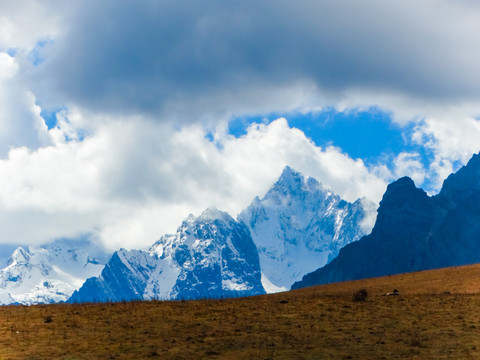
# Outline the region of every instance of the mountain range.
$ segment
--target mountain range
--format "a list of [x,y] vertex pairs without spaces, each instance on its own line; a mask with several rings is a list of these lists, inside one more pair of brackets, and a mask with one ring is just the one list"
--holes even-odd
[[246,296],[273,292],[305,286],[474,263],[480,263],[480,155],[474,155],[467,165],[448,177],[437,195],[429,196],[408,177],[400,178],[388,186],[377,211],[375,224],[370,232],[375,216],[375,206],[364,199],[349,203],[315,180],[286,167],[277,181],[262,198],[257,197],[234,219],[228,214],[213,208],[205,210],[199,217],[191,215],[183,221],[175,234],[163,236],[147,250],[117,250],[105,265],[81,250],[55,246],[15,250],[6,268],[0,271],[0,302],[5,303],[33,303],[137,300],[142,299],[190,299]]
[[292,288],[335,282],[453,266],[471,264],[480,262],[480,154],[473,156],[469,162],[457,172],[449,176],[444,182],[440,192],[434,196],[429,196],[421,189],[417,188],[412,180],[406,176],[389,185],[380,204],[375,225],[371,233],[358,241],[344,247],[332,262],[317,270],[304,276],[302,280],[294,284]]
[[191,215],[185,220],[174,235],[164,235],[148,251],[120,250],[114,254],[99,277],[88,279],[82,287],[72,295],[70,302],[133,300],[138,299],[191,299],[247,296],[286,290],[295,280],[322,265],[335,256],[341,246],[358,239],[368,230],[368,222],[375,207],[363,198],[352,204],[341,199],[330,190],[325,188],[315,179],[307,178],[287,166],[277,181],[262,199],[255,198],[250,206],[240,213],[236,221],[227,213],[214,209],[208,209],[198,217]]
[[215,209],[208,209],[197,217],[191,215],[185,219],[173,235],[164,235],[147,250],[117,250],[106,263],[95,260],[84,250],[59,246],[15,250],[6,268],[0,271],[0,300],[2,304],[15,303],[30,304],[34,303],[102,301],[113,301],[147,299],[189,299],[246,296],[287,290],[293,282],[334,258],[342,247],[369,232],[374,221],[375,206],[363,198],[351,203],[343,200],[313,178],[307,178],[287,166],[277,181],[263,198],[256,197],[248,207],[239,214],[236,220],[226,213]]

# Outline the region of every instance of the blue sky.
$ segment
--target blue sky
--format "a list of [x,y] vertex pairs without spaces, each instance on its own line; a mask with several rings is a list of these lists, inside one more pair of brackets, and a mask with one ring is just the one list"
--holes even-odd
[[378,204],[388,183],[402,176],[408,176],[431,194],[438,192],[444,179],[480,150],[480,43],[480,5],[470,1],[437,0],[389,2],[379,0],[253,1],[232,2],[228,1],[106,0],[102,1],[21,0],[0,3],[0,23],[4,24],[0,37],[0,244],[40,244],[68,238],[88,240],[110,249],[148,246],[162,234],[174,231],[183,218],[213,205],[236,216],[255,196],[264,194],[287,165],[316,178],[349,202],[364,196]]
[[300,129],[319,146],[323,147],[330,146],[337,146],[354,158],[359,158],[368,163],[375,163],[385,156],[391,156],[405,150],[418,150],[419,146],[412,146],[407,139],[409,127],[405,128],[393,123],[390,115],[376,108],[366,110],[341,112],[332,107],[327,109],[311,113],[271,114],[264,116],[247,117],[234,119],[229,122],[229,133],[235,136],[241,136],[245,134],[248,127],[253,123],[268,123],[280,117],[285,117],[291,127]]
[[[267,124],[280,117],[286,118],[290,127],[299,129],[319,147],[324,148],[334,146],[353,159],[360,159],[368,166],[384,165],[393,170],[395,166],[394,161],[397,155],[403,152],[418,154],[417,159],[426,168],[433,159],[434,155],[430,149],[412,141],[412,134],[417,123],[409,123],[402,126],[392,120],[391,114],[376,107],[366,109],[341,111],[332,107],[309,113],[296,112],[284,114],[271,114],[260,116],[233,118],[228,125],[228,133],[236,137],[245,136],[249,127],[253,124]],[[427,177],[419,186],[432,193],[438,191]],[[461,162],[457,162],[453,165],[455,170],[461,166]]]

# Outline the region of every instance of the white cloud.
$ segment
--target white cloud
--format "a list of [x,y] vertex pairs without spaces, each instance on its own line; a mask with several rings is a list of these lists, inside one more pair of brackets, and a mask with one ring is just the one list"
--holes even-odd
[[228,211],[234,215],[250,203],[254,196],[263,194],[273,183],[287,164],[308,175],[315,177],[349,200],[365,195],[378,201],[386,185],[384,181],[371,174],[361,161],[352,159],[335,148],[319,149],[299,130],[289,128],[285,119],[279,119],[270,124],[252,126],[244,137],[237,138],[219,133],[215,143],[205,138],[205,130],[196,124],[177,130],[154,122],[136,119],[137,121],[104,121],[93,135],[83,140],[59,143],[33,151],[26,148],[18,148],[10,151],[8,159],[0,160],[0,227],[2,231],[1,242],[41,243],[61,237],[73,237],[92,232],[108,248],[149,246],[162,234],[174,231],[182,219],[191,212],[198,213],[208,206],[215,206]]
[[32,93],[28,91],[20,80],[18,74],[19,70],[19,66],[15,59],[6,53],[0,52],[0,153],[0,157],[5,156],[10,148],[22,146],[27,146],[31,148],[37,148],[41,146],[49,144],[51,141],[44,122],[40,115],[40,110],[35,103],[35,98]]
[[453,119],[437,119],[429,118],[417,127],[413,138],[419,143],[434,151],[436,156],[452,160],[457,159],[465,163],[470,159],[472,153],[480,151],[480,121],[473,118],[465,117]]
[[36,46],[39,41],[54,37],[58,34],[61,18],[61,11],[65,9],[67,1],[51,0],[16,0],[14,1],[2,1],[0,5],[0,51],[5,51],[11,49],[15,49],[28,52]]
[[18,66],[13,57],[12,57],[6,53],[2,52],[0,52],[0,81],[4,81],[11,78],[16,74],[18,70]]
[[245,183],[249,183],[252,188],[255,183],[262,183],[262,176],[274,174],[279,174],[284,166],[288,165],[305,174],[316,178],[327,186],[331,187],[336,193],[348,200],[353,201],[362,196],[366,196],[375,201],[379,201],[386,185],[384,181],[371,174],[361,160],[354,160],[337,148],[329,147],[322,149],[315,146],[299,129],[290,129],[285,119],[279,119],[269,125],[253,125],[246,136],[238,139],[232,140],[224,145],[224,153],[228,159],[226,167],[230,161],[237,170],[235,176]]
[[432,182],[433,188],[439,190],[445,178],[452,172],[457,170],[459,165],[465,165],[474,153],[480,152],[480,121],[469,117],[454,118],[456,119],[436,118],[429,118],[417,126],[413,134],[413,140],[418,144],[423,146],[433,153],[433,160],[429,167],[429,171]]
[[427,176],[426,171],[420,159],[420,155],[416,153],[400,153],[394,160],[394,173],[396,178],[407,176],[413,179],[416,185],[417,186],[421,186]]

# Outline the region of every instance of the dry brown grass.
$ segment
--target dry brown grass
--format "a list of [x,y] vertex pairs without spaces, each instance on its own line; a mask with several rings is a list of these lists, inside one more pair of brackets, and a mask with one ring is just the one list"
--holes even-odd
[[[0,359],[229,359],[476,359],[480,357],[480,265],[476,265],[321,286],[278,294],[241,299],[175,302],[142,302],[107,304],[16,306],[0,307]],[[360,288],[369,291],[366,301],[354,302],[351,295]],[[401,296],[381,296],[395,288],[400,291]]]

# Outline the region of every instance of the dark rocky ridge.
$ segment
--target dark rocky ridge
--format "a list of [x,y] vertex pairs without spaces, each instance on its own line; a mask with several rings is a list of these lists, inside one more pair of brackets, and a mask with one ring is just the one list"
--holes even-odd
[[480,262],[480,155],[476,154],[466,165],[446,179],[439,194],[430,198],[423,190],[416,188],[412,180],[406,177],[400,179],[389,185],[380,204],[376,223],[371,233],[358,241],[344,247],[337,258],[325,266],[305,276],[301,281],[294,284],[292,289],[321,284],[401,273],[476,263]]

